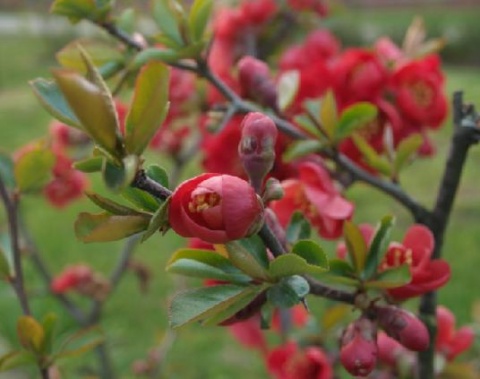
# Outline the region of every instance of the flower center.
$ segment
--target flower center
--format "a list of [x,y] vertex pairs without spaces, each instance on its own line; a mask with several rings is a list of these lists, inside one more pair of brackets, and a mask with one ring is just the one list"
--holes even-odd
[[433,92],[432,88],[425,83],[423,82],[417,82],[410,86],[411,90],[411,93],[416,103],[422,107],[427,107],[431,104],[433,96]]
[[221,200],[221,196],[214,192],[205,193],[193,195],[191,200],[188,204],[188,210],[192,213],[200,213],[206,210],[214,207],[220,204]]
[[392,251],[388,252],[387,255],[379,267],[379,273],[389,269],[401,266],[401,265],[406,264],[411,267],[413,263],[412,250],[410,249],[404,250],[397,248]]

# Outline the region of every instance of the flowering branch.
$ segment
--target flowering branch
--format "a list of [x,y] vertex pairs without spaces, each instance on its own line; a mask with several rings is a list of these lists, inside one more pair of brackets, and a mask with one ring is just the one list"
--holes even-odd
[[139,170],[136,175],[131,185],[131,186],[142,190],[149,193],[154,196],[162,200],[167,199],[173,192],[163,186],[157,182],[149,178],[143,170]]
[[[435,248],[433,254],[433,258],[437,259],[441,257],[444,236],[459,185],[464,165],[468,154],[469,148],[480,141],[480,129],[478,125],[480,118],[472,107],[464,105],[462,92],[455,92],[453,98],[453,111],[454,133],[452,137],[449,154],[445,166],[444,174],[439,187],[436,203],[430,218],[424,221],[434,234],[435,240]],[[430,292],[422,296],[419,308],[420,314],[432,337],[436,335],[435,315],[437,304],[436,292]],[[419,371],[418,376],[423,379],[434,379],[434,344],[431,343],[429,349],[419,354]]]

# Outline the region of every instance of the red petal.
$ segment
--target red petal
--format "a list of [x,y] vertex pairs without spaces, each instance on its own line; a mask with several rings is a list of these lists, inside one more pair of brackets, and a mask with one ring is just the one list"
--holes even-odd
[[416,266],[427,257],[430,258],[434,248],[434,238],[432,233],[425,225],[416,224],[409,228],[404,238],[403,243],[404,246],[411,249],[413,253],[413,266]]

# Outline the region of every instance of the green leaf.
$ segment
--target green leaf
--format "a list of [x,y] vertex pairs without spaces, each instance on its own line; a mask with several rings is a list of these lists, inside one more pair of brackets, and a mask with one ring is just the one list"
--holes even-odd
[[255,279],[259,279],[263,281],[269,281],[270,277],[267,270],[263,266],[254,256],[251,252],[244,247],[240,242],[236,241],[226,242],[225,246],[228,256],[232,264],[245,273],[251,277]]
[[296,69],[291,71],[287,71],[282,74],[281,75],[278,81],[277,88],[278,97],[277,100],[277,105],[279,110],[283,111],[287,109],[293,102],[297,94],[299,88],[300,80],[300,74]]
[[148,227],[149,221],[148,217],[138,215],[124,216],[111,215],[107,213],[93,214],[82,212],[78,216],[75,222],[75,233],[78,239],[84,242],[102,242],[119,240],[140,232],[144,230]]
[[[227,284],[200,288],[179,293],[173,297],[169,309],[170,326],[174,329],[197,321],[206,320],[225,311],[229,310],[231,311],[223,314],[224,319],[229,318],[239,310],[234,305],[245,300],[245,298],[253,300],[258,293],[260,286],[249,286],[249,287]],[[216,320],[220,322],[224,320]]]
[[334,138],[337,142],[351,135],[355,131],[365,126],[377,117],[377,108],[373,104],[366,102],[359,102],[348,107],[341,113],[339,122],[334,134]]
[[319,116],[319,120],[325,131],[331,140],[336,133],[336,129],[339,123],[337,106],[334,94],[330,88],[327,92],[322,99]]
[[102,175],[105,183],[109,189],[115,192],[119,192],[129,186],[132,182],[136,174],[138,168],[139,162],[139,158],[134,155],[129,155],[122,160],[122,165],[120,166],[109,161],[105,159],[102,171]]
[[321,140],[325,140],[324,136],[322,134],[315,123],[307,116],[305,115],[300,115],[294,117],[295,124],[299,125],[302,129],[313,136],[314,136]]
[[282,157],[284,162],[290,162],[296,159],[301,158],[307,155],[320,152],[324,146],[324,144],[317,140],[301,140],[293,142],[289,145],[287,149],[284,153]]
[[310,291],[310,287],[307,281],[302,276],[295,275],[283,279],[278,283],[267,290],[267,298],[271,303],[280,308],[289,308],[299,303]]
[[377,275],[375,279],[365,282],[365,288],[373,288],[386,289],[399,287],[404,285],[410,283],[412,278],[411,273],[410,266],[407,264],[406,264],[390,269],[384,271]]
[[131,203],[141,209],[152,213],[157,211],[162,202],[153,196],[146,192],[142,190],[135,188],[131,187],[127,187],[121,192],[121,196],[122,196]]
[[188,24],[190,32],[191,37],[193,41],[201,41],[204,35],[205,29],[210,18],[213,6],[213,0],[195,0],[191,6],[188,18]]
[[91,350],[100,344],[105,340],[101,331],[98,326],[92,326],[80,330],[70,335],[64,340],[56,353],[52,355],[51,359],[54,361],[60,359],[74,356],[78,356]]
[[357,273],[361,273],[363,271],[367,257],[367,246],[362,234],[360,230],[356,225],[349,221],[346,221],[344,225],[344,236],[347,249],[350,258]]
[[403,168],[408,161],[419,149],[423,142],[423,137],[419,134],[413,134],[408,137],[402,140],[397,147],[394,162],[393,164],[394,172],[397,173]]
[[179,21],[175,13],[171,8],[169,0],[153,0],[153,17],[157,25],[164,35],[170,39],[178,47],[183,47],[184,43],[183,38],[180,32]]
[[72,166],[77,170],[81,171],[85,173],[93,173],[102,171],[102,167],[104,166],[104,160],[105,158],[101,156],[94,156],[96,157],[91,157],[80,161],[74,162]]
[[169,188],[169,179],[168,174],[165,169],[155,164],[151,164],[153,165],[148,166],[146,170],[146,173],[149,178],[152,179],[166,188]]
[[122,142],[119,135],[117,114],[110,94],[106,94],[104,90],[77,73],[66,69],[57,69],[53,71],[54,77],[69,105],[73,110],[76,116],[80,121],[85,131],[95,142],[98,145],[114,157],[121,158],[123,154]]
[[94,203],[101,208],[109,213],[116,215],[140,215],[143,213],[133,209],[125,206],[114,201],[92,192],[85,192],[86,196]]
[[352,306],[345,304],[335,304],[324,311],[321,318],[321,325],[324,330],[329,330],[340,325],[345,322],[345,320],[352,312]]
[[347,262],[343,260],[337,259],[333,259],[329,261],[329,272],[328,272],[322,276],[322,279],[326,281],[353,286],[359,285],[359,281],[356,277],[356,274],[352,266]]
[[126,119],[126,134],[125,141],[127,152],[134,154],[141,155],[154,135],[161,125],[165,118],[168,110],[169,70],[163,63],[155,62],[151,62],[144,66],[136,80],[134,96],[131,107]]
[[213,251],[208,250],[190,249],[181,249],[176,251],[167,264],[166,271],[172,273],[188,276],[208,279],[212,279],[228,281],[240,283],[245,283],[252,280],[231,264],[229,260],[223,256]]
[[84,59],[78,47],[80,44],[91,59],[94,66],[99,67],[112,63],[122,63],[124,59],[120,51],[115,48],[111,45],[103,41],[86,39],[83,38],[72,41],[59,51],[56,55],[56,59],[63,67],[72,69],[83,74],[87,74],[87,67],[85,66]]
[[247,238],[245,238],[235,241],[242,245],[266,270],[269,265],[269,260],[266,248],[262,240],[259,236],[255,234]]
[[17,332],[21,345],[27,350],[36,353],[40,353],[44,345],[45,339],[45,333],[42,325],[31,316],[22,316],[18,319],[17,326]]
[[292,244],[302,239],[309,239],[311,232],[311,225],[300,211],[293,212],[293,214],[287,228],[286,233],[287,241]]
[[136,10],[133,8],[125,8],[121,13],[117,20],[116,24],[118,28],[127,33],[132,34],[135,32],[136,18]]
[[142,237],[142,242],[146,241],[149,238],[157,231],[164,233],[169,230],[168,214],[170,201],[169,197],[156,211],[150,220],[148,227]]
[[392,172],[392,168],[390,163],[386,159],[379,155],[375,149],[362,137],[358,134],[353,134],[352,138],[356,146],[360,151],[364,160],[368,165],[377,170],[383,174],[390,177]]
[[177,62],[182,59],[193,59],[199,56],[199,55],[203,50],[205,46],[205,43],[196,43],[180,49],[162,48],[148,48],[143,50],[136,55],[132,63],[132,68],[139,68],[150,62],[162,63],[171,64]]
[[377,228],[371,243],[366,262],[365,268],[362,274],[362,279],[369,279],[373,277],[376,273],[379,265],[383,258],[387,252],[387,249],[390,238],[392,228],[393,228],[395,220],[393,216],[387,214],[381,221]]
[[15,368],[22,367],[29,365],[36,364],[36,356],[31,352],[23,350],[24,351],[13,351],[6,354],[0,357],[0,372],[11,370]]
[[32,192],[40,190],[50,178],[52,169],[55,163],[55,157],[52,151],[51,151],[39,146],[23,154],[15,163],[14,171],[15,181],[19,190],[23,192]]
[[3,182],[7,188],[14,188],[15,186],[14,167],[14,163],[9,154],[4,152],[0,151],[0,178]]
[[111,8],[111,0],[55,0],[52,5],[50,11],[52,13],[68,17],[71,22],[75,23],[83,19],[86,19],[99,22],[105,20]]
[[315,274],[320,274],[325,273],[326,269],[316,265],[308,264],[306,260],[298,255],[294,254],[283,254],[270,262],[269,274],[275,279],[292,276],[292,275]]
[[1,245],[0,248],[0,279],[9,280],[11,279],[13,271],[11,269],[9,261],[8,261],[6,252],[3,249]]
[[298,240],[292,248],[292,253],[297,255],[304,259],[308,264],[313,266],[318,267],[324,270],[328,270],[329,268],[328,260],[326,255],[322,248],[315,242],[312,240]]
[[42,349],[43,352],[48,355],[51,353],[53,345],[54,331],[58,318],[54,313],[48,313],[42,321],[42,326],[45,334],[44,343]]
[[50,115],[62,122],[77,129],[84,130],[80,122],[68,103],[57,84],[53,81],[48,81],[42,78],[39,78],[29,82],[35,95],[41,104]]

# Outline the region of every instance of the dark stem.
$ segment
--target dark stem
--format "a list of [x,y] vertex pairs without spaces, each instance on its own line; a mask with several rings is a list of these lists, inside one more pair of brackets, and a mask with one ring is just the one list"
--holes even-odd
[[11,248],[13,256],[14,274],[11,280],[11,282],[18,299],[24,315],[31,315],[28,299],[25,291],[20,247],[19,242],[18,215],[18,194],[14,193],[11,197],[9,194],[3,181],[0,176],[0,196],[4,205],[8,220],[8,223],[11,242]]
[[100,370],[100,379],[115,379],[116,377],[113,368],[112,362],[107,349],[105,342],[95,347],[95,352],[98,359]]
[[[435,248],[433,254],[434,259],[440,258],[443,245],[443,240],[445,232],[459,185],[466,158],[470,147],[479,142],[480,138],[480,130],[476,127],[478,117],[473,108],[464,106],[462,92],[455,92],[453,99],[453,111],[454,133],[451,142],[450,148],[443,175],[437,195],[437,199],[431,217],[426,220],[421,219],[417,220],[424,223],[431,229],[435,239]],[[419,308],[420,315],[430,332],[431,340],[429,349],[419,354],[419,368],[418,377],[422,379],[434,379],[434,351],[436,331],[436,324],[435,319],[437,303],[436,292],[431,292],[422,296]]]
[[126,45],[138,51],[142,51],[144,47],[130,36],[118,28],[114,23],[110,22],[97,23],[97,24],[111,35]]
[[44,379],[48,379],[50,378],[49,373],[49,369],[47,368],[41,368],[40,366],[40,370],[41,378]]
[[[50,290],[50,285],[52,281],[52,277],[38,249],[26,227],[20,213],[19,214],[18,221],[21,234],[26,243],[30,258],[44,282],[46,287]],[[75,321],[80,324],[84,324],[86,320],[86,316],[66,295],[54,293],[50,291],[50,292],[63,306]]]
[[136,175],[131,185],[133,187],[143,190],[160,199],[163,200],[167,199],[172,193],[169,189],[164,187],[160,184],[147,176],[144,170],[139,170]]

